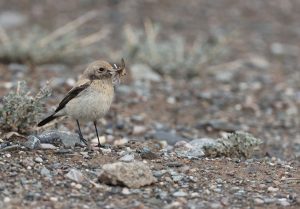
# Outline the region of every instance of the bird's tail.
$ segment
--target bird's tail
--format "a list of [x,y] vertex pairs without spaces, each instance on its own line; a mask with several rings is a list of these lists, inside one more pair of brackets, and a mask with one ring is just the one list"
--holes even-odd
[[53,114],[51,115],[40,122],[38,123],[38,127],[42,126],[59,117],[60,116],[56,116]]

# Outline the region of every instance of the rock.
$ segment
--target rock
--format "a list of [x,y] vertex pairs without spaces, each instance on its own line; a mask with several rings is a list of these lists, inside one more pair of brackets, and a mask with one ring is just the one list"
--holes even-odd
[[41,175],[47,177],[51,177],[51,173],[50,170],[45,167],[43,167],[40,172]]
[[187,139],[180,136],[174,134],[170,132],[162,131],[156,131],[155,133],[151,135],[152,138],[157,140],[164,141],[168,141],[166,142],[170,145],[175,145],[176,143],[177,142],[182,141],[186,141]]
[[144,114],[141,114],[137,115],[132,115],[130,118],[132,122],[135,122],[139,123],[143,122],[145,119],[145,115]]
[[42,163],[43,161],[44,160],[40,157],[37,157],[33,160],[38,163]]
[[260,56],[256,56],[254,55],[250,57],[244,61],[244,64],[249,66],[250,67],[259,69],[263,70],[268,69],[270,65],[269,61],[264,58]]
[[129,139],[128,141],[128,138],[121,138],[123,139],[119,139],[114,141],[114,145],[123,145],[127,143],[128,143]]
[[275,192],[279,191],[279,188],[273,187],[268,187],[267,191],[268,189],[268,192]]
[[264,204],[264,200],[263,200],[260,198],[255,198],[254,201],[255,205],[259,205]]
[[40,144],[39,148],[42,149],[57,149],[57,147],[51,144],[43,143],[41,144]]
[[207,138],[202,138],[200,139],[195,139],[188,143],[189,142],[186,142],[182,141],[175,144],[175,148],[174,150],[179,157],[196,158],[203,157],[205,154],[203,147],[208,145],[212,146],[217,142],[213,139]]
[[223,71],[219,72],[215,74],[215,78],[217,81],[224,82],[229,82],[233,79],[235,74],[233,73],[235,72],[227,71]]
[[27,137],[28,140],[23,144],[26,148],[33,149],[35,149],[40,146],[40,142],[39,138],[35,137],[37,136],[31,135]]
[[152,70],[148,65],[142,64],[134,64],[130,69],[132,77],[135,80],[140,80],[153,81],[157,81],[155,82],[161,81],[161,79],[160,75]]
[[[99,140],[101,145],[103,145],[107,142],[106,137],[107,136],[99,136]],[[98,145],[98,138],[96,137],[92,139],[91,138],[90,143],[95,146],[96,145]]]
[[286,198],[281,198],[279,199],[278,200],[279,204],[284,207],[290,206],[290,204]]
[[147,127],[146,126],[136,125],[133,127],[132,134],[135,135],[139,135],[143,134],[147,131]]
[[64,176],[70,179],[79,183],[83,181],[84,180],[84,176],[83,175],[79,170],[73,168]]
[[126,186],[130,188],[139,188],[143,186],[152,184],[152,183],[156,182],[156,180],[151,171],[149,167],[145,164],[141,162],[133,162],[129,163],[119,162],[115,162],[117,163],[107,164],[103,165],[102,169],[104,170],[101,173],[98,178],[100,182],[102,182],[111,185]]
[[203,149],[205,153],[205,156],[210,157],[218,157],[222,156],[231,157],[236,157],[240,158],[241,157],[248,158],[251,154],[254,147],[256,147],[262,143],[262,139],[256,138],[250,134],[245,132],[239,131],[238,131],[234,133],[229,133],[224,136],[224,137],[215,140],[215,143],[207,144],[203,146]]
[[140,149],[136,151],[140,154],[140,155],[142,159],[146,159],[150,160],[158,158],[159,156],[155,153],[148,147],[143,147]]
[[64,131],[50,130],[48,131],[46,131],[38,135],[38,137],[42,143],[51,143],[60,142],[67,148],[74,148],[77,144],[81,146],[84,146],[84,144],[80,139],[78,135],[78,134],[73,133]]
[[22,14],[15,11],[2,11],[0,15],[0,27],[4,28],[4,29],[8,28],[15,27],[19,26],[25,23],[27,18],[23,15]]
[[125,162],[130,162],[134,160],[134,154],[127,154],[123,156],[118,160]]
[[271,52],[275,55],[283,55],[298,56],[300,49],[299,47],[292,45],[284,44],[276,42],[274,43],[272,43],[270,49],[271,47]]
[[172,195],[175,197],[185,197],[189,195],[185,192],[183,191],[176,191],[178,192],[174,192]]

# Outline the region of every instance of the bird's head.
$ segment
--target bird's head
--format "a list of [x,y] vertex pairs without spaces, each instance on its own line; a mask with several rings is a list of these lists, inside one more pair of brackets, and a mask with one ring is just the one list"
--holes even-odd
[[95,61],[88,65],[88,66],[84,72],[82,76],[91,80],[99,80],[107,78],[111,78],[114,72],[114,68],[108,62],[101,60],[97,60],[99,61]]

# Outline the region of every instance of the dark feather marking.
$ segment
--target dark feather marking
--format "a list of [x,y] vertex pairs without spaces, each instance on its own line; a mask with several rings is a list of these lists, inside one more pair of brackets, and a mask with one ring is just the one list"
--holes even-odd
[[77,96],[77,95],[88,87],[90,86],[91,82],[88,82],[84,84],[77,87],[75,87],[69,91],[65,98],[59,103],[59,105],[55,111],[55,113],[59,111],[65,107],[68,102]]

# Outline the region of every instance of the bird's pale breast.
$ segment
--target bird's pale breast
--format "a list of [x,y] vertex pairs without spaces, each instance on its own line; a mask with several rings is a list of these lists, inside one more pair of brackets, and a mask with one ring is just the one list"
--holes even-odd
[[66,106],[65,110],[67,115],[71,116],[72,118],[77,119],[83,121],[94,121],[104,116],[108,111],[110,107],[113,100],[114,94],[114,89],[110,82],[107,83],[102,81],[94,81],[87,89],[82,92],[75,98],[70,101]]

